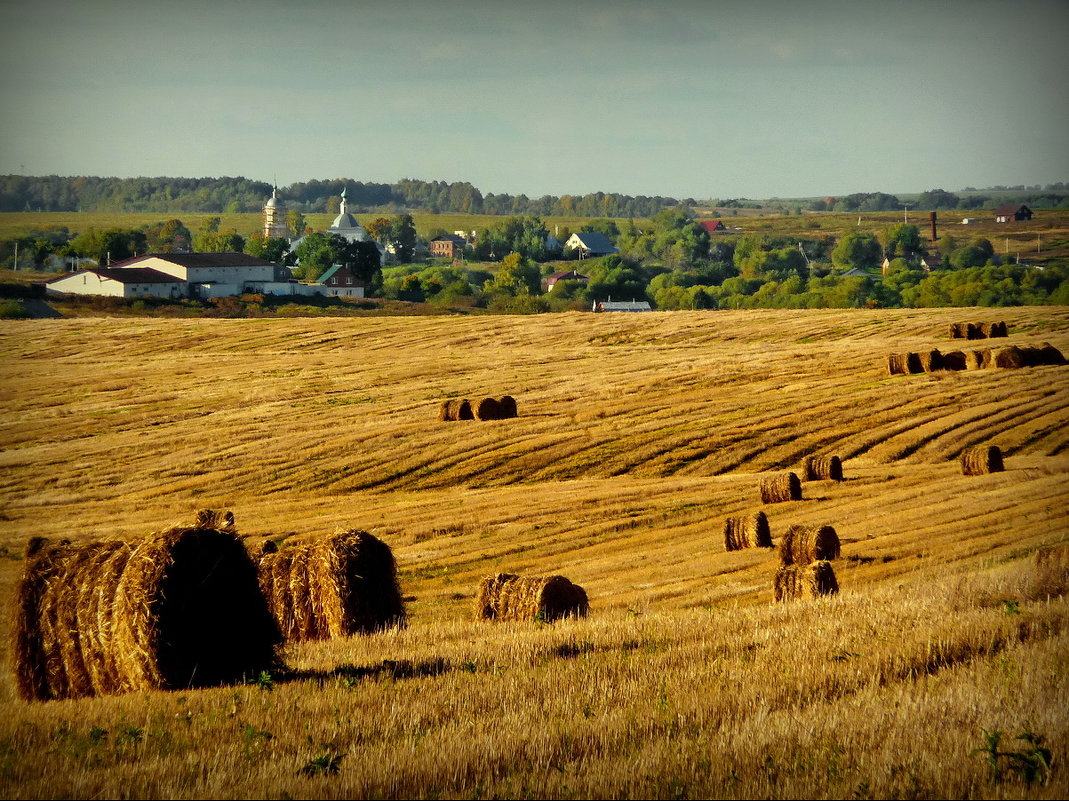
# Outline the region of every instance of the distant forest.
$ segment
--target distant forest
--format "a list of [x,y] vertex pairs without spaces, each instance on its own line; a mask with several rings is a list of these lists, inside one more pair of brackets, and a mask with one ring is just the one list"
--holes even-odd
[[[343,189],[351,210],[360,213],[372,211],[395,214],[403,212],[592,217],[597,218],[648,218],[675,206],[766,209],[783,213],[810,211],[886,211],[902,209],[903,201],[897,196],[880,192],[858,193],[836,198],[751,200],[745,199],[701,200],[654,196],[634,196],[599,192],[582,195],[538,196],[483,193],[470,183],[403,179],[393,184],[369,183],[348,179],[302,181],[278,189],[288,208],[304,213],[337,213]],[[81,212],[258,213],[273,190],[270,184],[241,177],[197,178],[127,178],[0,175],[0,212]],[[1007,203],[1023,203],[1035,208],[1069,208],[1069,186],[1062,182],[1043,186],[1001,186],[980,190],[969,187],[957,194],[939,189],[927,190],[904,201],[917,210],[990,208]]]
[[[692,198],[650,197],[600,193],[529,198],[525,195],[485,194],[469,183],[404,179],[392,184],[370,183],[347,179],[301,181],[277,190],[288,208],[305,213],[336,213],[343,189],[350,209],[356,212],[378,211],[395,214],[404,212],[638,218],[650,217],[667,208],[695,204]],[[77,212],[244,213],[259,212],[272,192],[271,184],[239,177],[203,178],[121,178],[0,175],[0,212]]]

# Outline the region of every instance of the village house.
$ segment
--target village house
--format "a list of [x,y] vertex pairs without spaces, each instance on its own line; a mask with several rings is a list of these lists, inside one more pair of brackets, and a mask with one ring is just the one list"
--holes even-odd
[[611,299],[604,301],[594,301],[592,311],[597,313],[604,312],[646,312],[653,311],[648,301],[611,301]]
[[589,277],[580,274],[574,270],[568,270],[555,273],[547,278],[547,292],[551,292],[558,281],[580,281],[584,283],[589,283]]
[[334,265],[325,272],[312,285],[321,289],[320,294],[331,296],[365,298],[366,283],[355,276],[349,268],[341,265]]
[[462,254],[467,244],[466,239],[456,234],[443,234],[434,238],[430,243],[430,252],[432,256],[452,259],[459,258]]
[[208,298],[255,292],[270,294],[293,294],[288,268],[245,254],[233,252],[211,253],[175,253],[147,254],[112,264],[105,268],[95,267],[86,268],[48,282],[45,287],[47,292],[121,297]]
[[1033,213],[1026,205],[1014,204],[1008,204],[995,209],[994,213],[996,222],[1001,223],[1032,220]]
[[619,249],[613,246],[603,234],[595,232],[581,232],[572,234],[563,246],[565,251],[577,251],[581,259],[618,253]]
[[724,231],[725,227],[722,220],[718,219],[706,220],[700,221],[700,225],[708,232],[711,233],[719,231]]

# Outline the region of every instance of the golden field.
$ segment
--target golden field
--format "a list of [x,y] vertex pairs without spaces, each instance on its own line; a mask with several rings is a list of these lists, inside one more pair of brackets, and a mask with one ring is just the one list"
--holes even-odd
[[[488,797],[1061,798],[1069,787],[1069,618],[1064,577],[1036,567],[1036,549],[1068,540],[1069,366],[887,376],[887,353],[1048,342],[1069,354],[1069,309],[1021,309],[841,310],[275,320],[74,319],[0,322],[0,600],[10,606],[28,537],[134,538],[205,508],[233,509],[241,533],[314,535],[363,527],[393,547],[410,616],[408,629],[294,647],[284,655],[291,670],[268,684],[39,703],[16,700],[10,668],[10,615],[4,621],[0,708],[0,795],[7,797]],[[777,558],[770,550],[724,551],[723,519],[759,509],[758,483],[814,454],[839,454],[847,480],[803,482],[803,500],[764,506],[777,541],[789,524],[834,525],[842,542],[837,597],[783,604],[771,601]],[[555,624],[474,622],[471,607],[480,578],[498,572],[566,576],[587,589],[591,616]],[[1052,766],[1029,784],[1004,756],[998,776],[977,749],[997,730],[1003,752],[1026,753],[1025,732],[1043,736]],[[439,423],[442,399],[507,395],[518,399],[518,419]],[[957,459],[963,448],[984,443],[1002,448],[1005,472],[963,477]],[[1009,339],[969,342],[947,338],[950,322],[998,319],[1009,323]]]

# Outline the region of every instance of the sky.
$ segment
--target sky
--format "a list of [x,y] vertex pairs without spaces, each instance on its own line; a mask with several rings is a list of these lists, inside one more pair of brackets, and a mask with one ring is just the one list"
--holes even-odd
[[279,185],[332,177],[391,184],[403,178],[471,182],[484,193],[579,195],[596,191],[702,199],[798,197],[1047,183],[1069,180],[1069,0],[903,0],[899,1],[781,0],[579,0],[457,0],[259,0],[0,0],[0,174],[199,177],[242,176]]

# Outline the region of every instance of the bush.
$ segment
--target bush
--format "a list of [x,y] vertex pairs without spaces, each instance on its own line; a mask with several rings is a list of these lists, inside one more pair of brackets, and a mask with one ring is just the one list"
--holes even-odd
[[19,301],[12,299],[0,300],[0,319],[25,319],[30,317],[29,313]]

